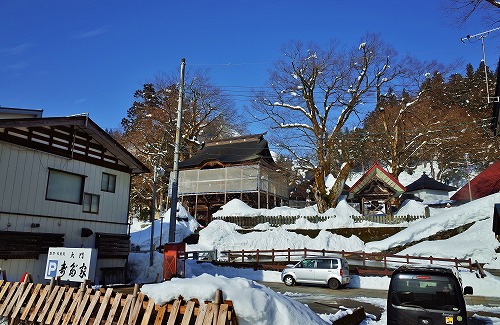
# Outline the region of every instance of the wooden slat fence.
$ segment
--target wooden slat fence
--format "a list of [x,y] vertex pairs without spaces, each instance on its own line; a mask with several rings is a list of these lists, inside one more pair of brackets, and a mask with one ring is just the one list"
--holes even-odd
[[391,270],[402,264],[413,264],[418,263],[451,265],[460,268],[464,268],[472,272],[475,265],[470,259],[460,259],[456,258],[452,259],[427,256],[394,255],[379,253],[353,252],[345,251],[320,250],[304,248],[302,249],[290,249],[274,250],[242,250],[234,251],[230,250],[220,252],[221,258],[224,257],[228,262],[266,264],[271,264],[282,265],[285,263],[299,262],[303,257],[324,256],[340,256],[348,259],[349,263],[353,265],[358,265],[361,267],[368,267],[379,268],[384,270],[383,274],[389,275],[393,272]]
[[[305,218],[312,223],[316,223],[327,220],[332,217],[319,215],[313,216],[264,216],[226,216],[214,217],[214,221],[218,219],[236,224],[243,228],[252,228],[259,224],[265,223],[269,223],[270,226],[276,227],[295,223],[299,218]],[[365,216],[354,215],[350,216],[355,222],[368,221],[384,224],[397,224],[405,222],[410,222],[427,217],[423,215],[421,216],[395,216],[387,215]]]
[[202,325],[206,324],[221,325],[227,324],[234,325],[238,324],[232,301],[222,301],[222,292],[217,290],[214,302],[199,302],[195,300],[184,301],[180,298],[163,305],[159,305],[142,293],[138,293],[138,286],[137,284],[133,294],[125,294],[114,292],[112,288],[97,290],[85,288],[84,284],[79,288],[36,284],[25,282],[8,282],[0,279],[0,323],[7,320],[9,324],[50,324],[55,325],[64,324],[103,324],[107,325],[122,324],[139,324],[143,325],[152,324],[158,325],[163,324]]

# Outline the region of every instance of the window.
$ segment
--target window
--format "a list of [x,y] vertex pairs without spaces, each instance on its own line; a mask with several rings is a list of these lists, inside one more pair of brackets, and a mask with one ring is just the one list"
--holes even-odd
[[82,204],[82,196],[84,185],[84,181],[85,177],[82,175],[75,174],[53,169],[49,169],[48,183],[47,184],[46,199],[49,200],[65,202],[77,204]]
[[99,195],[92,194],[88,193],[84,193],[83,208],[83,212],[94,213],[98,214],[99,208]]
[[115,192],[116,179],[116,175],[108,174],[109,173],[104,173],[102,174],[101,189],[102,191],[111,192]]

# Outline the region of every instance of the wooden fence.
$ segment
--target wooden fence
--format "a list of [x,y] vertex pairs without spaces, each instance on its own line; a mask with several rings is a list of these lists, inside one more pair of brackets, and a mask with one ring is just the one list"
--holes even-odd
[[[224,256],[228,262],[263,264],[275,264],[277,268],[284,268],[283,264],[287,263],[298,262],[304,257],[325,256],[338,256],[346,258],[352,266],[376,269],[381,270],[380,274],[388,275],[392,274],[391,270],[402,264],[414,264],[418,263],[450,265],[459,268],[464,268],[472,272],[475,265],[470,259],[459,259],[457,258],[451,259],[428,256],[430,257],[403,255],[391,255],[379,253],[354,252],[342,251],[319,250],[303,248],[304,249],[289,249],[280,250],[254,250],[224,251],[220,253],[222,258]],[[377,273],[372,270],[371,273]]]
[[[276,227],[284,225],[293,224],[300,218],[304,218],[313,223],[325,221],[331,218],[330,216],[323,216],[319,215],[313,216],[264,216],[260,215],[258,216],[226,216],[214,217],[214,220],[221,220],[233,223],[243,228],[252,228],[259,224],[265,223],[269,223],[270,226]],[[396,224],[406,222],[414,221],[419,219],[426,218],[426,216],[400,216],[382,215],[368,216],[354,215],[350,216],[355,222],[368,221],[384,224]]]
[[9,324],[74,324],[104,324],[108,325],[115,324],[153,324],[157,325],[164,324],[172,325],[176,324],[189,325],[222,324],[238,325],[232,301],[221,301],[222,292],[217,290],[214,302],[199,302],[195,300],[184,301],[180,298],[163,305],[158,305],[154,301],[138,291],[139,285],[135,287],[133,294],[125,294],[114,292],[112,288],[97,290],[86,288],[84,283],[78,288],[62,286],[36,284],[25,282],[7,282],[0,279],[0,322],[8,320]]

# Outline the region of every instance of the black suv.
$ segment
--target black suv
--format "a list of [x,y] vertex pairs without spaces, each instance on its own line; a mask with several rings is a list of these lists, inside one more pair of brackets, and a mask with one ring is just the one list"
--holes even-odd
[[387,307],[388,324],[403,324],[407,325],[414,324],[424,325],[441,324],[467,324],[467,315],[464,294],[473,294],[473,288],[468,286],[462,289],[462,282],[458,271],[454,268],[430,265],[423,266],[415,265],[403,265],[393,272],[388,292]]

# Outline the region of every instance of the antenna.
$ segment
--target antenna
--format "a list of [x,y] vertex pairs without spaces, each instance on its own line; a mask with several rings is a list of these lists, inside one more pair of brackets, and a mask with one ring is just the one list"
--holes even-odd
[[493,29],[483,32],[472,35],[468,35],[465,37],[461,38],[461,42],[465,44],[465,40],[468,40],[480,38],[481,39],[482,47],[483,60],[484,66],[485,80],[487,96],[487,100],[488,104],[495,101],[498,101],[498,98],[491,98],[489,92],[488,80],[487,75],[487,69],[485,53],[485,49],[484,38],[488,36],[491,32],[495,31],[500,30],[500,27],[498,27]]

